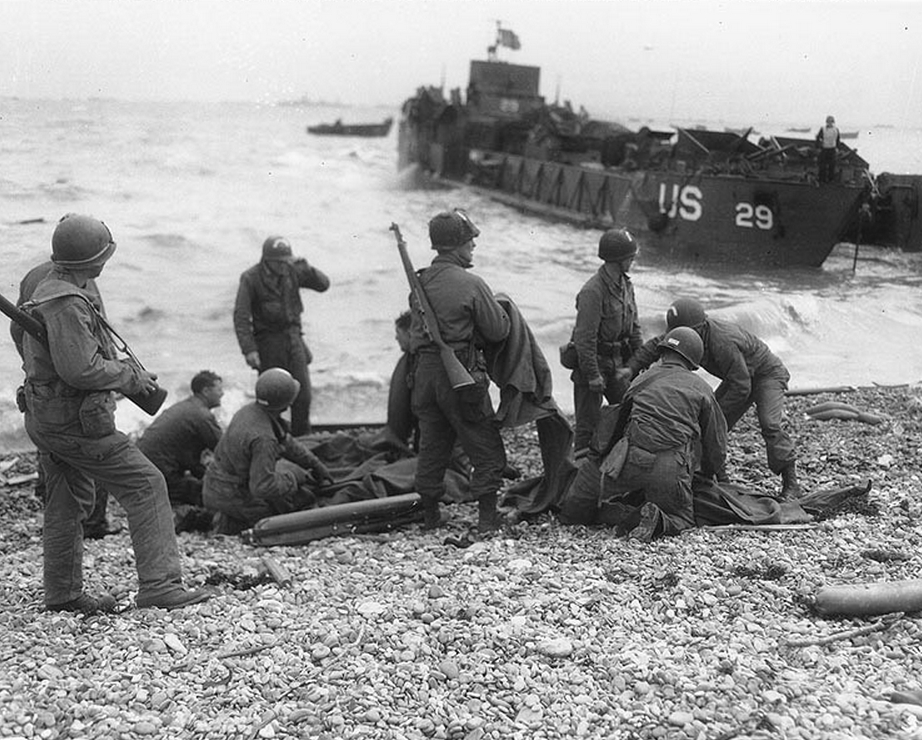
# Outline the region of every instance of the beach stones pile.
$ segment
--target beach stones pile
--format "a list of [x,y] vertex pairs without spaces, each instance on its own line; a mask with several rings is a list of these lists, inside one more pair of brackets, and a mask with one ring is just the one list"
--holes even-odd
[[[2,509],[4,529],[20,525],[24,533],[19,549],[4,553],[0,619],[0,737],[61,738],[368,738],[474,740],[489,738],[784,738],[909,737],[922,733],[922,705],[890,702],[891,692],[910,697],[922,687],[921,621],[909,614],[876,631],[824,642],[825,638],[870,625],[871,619],[822,619],[811,608],[811,598],[821,585],[915,578],[918,573],[922,416],[911,410],[911,388],[853,392],[848,402],[881,417],[879,425],[809,418],[803,410],[825,398],[789,399],[788,411],[801,456],[803,484],[810,489],[871,479],[874,514],[849,511],[804,530],[769,532],[699,530],[646,545],[614,537],[608,530],[561,526],[548,515],[461,548],[443,544],[447,536],[464,537],[477,518],[474,504],[452,505],[449,529],[425,534],[414,527],[385,534],[323,540],[307,546],[267,550],[244,545],[236,538],[184,533],[180,540],[189,582],[214,584],[213,600],[181,611],[137,610],[91,619],[40,611],[41,556],[38,513],[29,506]],[[86,568],[90,591],[114,586],[123,607],[130,607],[134,577],[128,537],[125,533],[87,544]],[[748,416],[732,436],[731,476],[763,491],[776,491],[780,481],[768,472],[758,431]],[[537,442],[528,427],[508,434],[511,461],[529,475]],[[265,577],[264,556],[276,560],[293,578],[287,588]]]

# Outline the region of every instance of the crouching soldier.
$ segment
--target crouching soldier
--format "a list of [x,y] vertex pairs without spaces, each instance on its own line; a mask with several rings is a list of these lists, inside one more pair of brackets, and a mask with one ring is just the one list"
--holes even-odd
[[[681,298],[674,301],[666,311],[667,328],[690,327],[701,337],[705,349],[700,361],[702,368],[721,381],[715,392],[716,397],[725,417],[728,430],[732,430],[748,409],[754,405],[762,436],[765,442],[768,465],[771,471],[782,476],[781,499],[799,498],[802,493],[797,477],[795,445],[784,424],[784,397],[791,376],[782,362],[763,341],[738,325],[710,318],[701,304],[693,299]],[[634,354],[628,364],[634,374],[641,371],[655,359],[655,345],[661,337],[647,343]]]
[[217,512],[215,531],[219,534],[236,534],[265,517],[309,508],[315,504],[314,490],[333,481],[325,465],[299,441],[291,435],[288,423],[280,416],[292,403],[300,391],[300,383],[282,368],[272,368],[260,374],[255,387],[256,401],[244,406],[235,414],[219,442],[204,477],[203,500],[205,507]]
[[585,495],[569,495],[562,501],[560,517],[563,522],[576,524],[609,523],[629,532],[629,537],[648,542],[657,535],[674,535],[695,525],[692,488],[693,474],[700,468],[705,476],[723,479],[727,444],[726,424],[713,392],[707,383],[692,372],[697,368],[703,353],[703,342],[694,330],[684,327],[671,330],[659,343],[661,360],[631,384],[624,397],[609,452],[601,467],[615,481],[606,480],[601,509]]

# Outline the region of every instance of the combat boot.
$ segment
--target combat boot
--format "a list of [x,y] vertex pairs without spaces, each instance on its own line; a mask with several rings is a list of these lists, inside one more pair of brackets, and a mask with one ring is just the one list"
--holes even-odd
[[787,500],[800,498],[802,494],[802,490],[798,482],[796,470],[796,463],[792,461],[790,464],[781,471],[782,479],[782,488],[780,496],[781,500]]
[[438,500],[423,498],[422,501],[423,521],[421,527],[422,531],[431,531],[439,528],[447,521],[447,517],[443,516]]
[[497,509],[497,493],[482,495],[478,500],[478,530],[481,534],[495,531],[499,529],[501,525],[501,517]]

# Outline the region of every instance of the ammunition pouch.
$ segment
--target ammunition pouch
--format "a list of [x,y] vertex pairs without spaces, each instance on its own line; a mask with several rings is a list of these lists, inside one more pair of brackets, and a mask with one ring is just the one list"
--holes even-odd
[[116,433],[116,428],[114,415],[116,406],[112,391],[95,391],[86,394],[79,406],[78,415],[81,428],[86,436],[92,438],[100,438]]
[[626,362],[630,357],[632,353],[629,341],[625,339],[620,341],[606,342],[599,341],[597,345],[597,353],[600,358],[611,358],[615,360],[619,363]]
[[573,342],[571,341],[559,347],[560,362],[563,367],[567,369],[574,370],[578,368],[578,353]]

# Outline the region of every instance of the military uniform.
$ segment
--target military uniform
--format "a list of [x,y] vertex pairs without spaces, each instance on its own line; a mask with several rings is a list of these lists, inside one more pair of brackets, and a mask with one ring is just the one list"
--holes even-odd
[[[107,515],[108,494],[104,491],[97,491],[96,501],[93,509],[84,521],[84,536],[88,538],[101,538],[109,534],[116,534],[121,528],[110,526]],[[38,284],[52,272],[55,264],[50,260],[31,269],[21,281],[17,307],[31,299]],[[105,315],[101,297],[94,280],[89,279],[83,289],[101,314]],[[24,329],[14,320],[10,325],[11,336],[19,354],[22,358],[23,350]],[[44,504],[46,492],[44,470],[39,466],[35,490],[37,496]]]
[[315,502],[306,471],[325,471],[317,457],[291,435],[285,421],[256,403],[250,403],[241,408],[234,416],[217,445],[214,456],[205,473],[202,498],[206,508],[222,513],[228,518],[224,533],[231,533],[254,525],[260,518],[310,508]]
[[[576,321],[571,341],[577,356],[577,366],[571,373],[574,397],[575,426],[574,449],[578,452],[588,448],[599,422],[603,397],[611,404],[619,403],[629,383],[629,378],[620,378],[616,373],[642,344],[642,338],[633,286],[628,275],[621,267],[620,259],[634,256],[637,247],[620,247],[613,255],[608,243],[603,240],[600,244],[600,256],[607,255],[611,256],[583,286],[576,297]],[[602,378],[602,389],[589,387],[595,378]],[[613,232],[622,240],[627,232],[620,230]],[[602,240],[613,238],[611,232],[606,232]]]
[[202,506],[202,479],[206,470],[200,459],[204,450],[214,450],[223,433],[214,415],[202,399],[194,395],[167,408],[148,426],[138,441],[138,447],[156,466],[165,476],[171,503]]
[[[501,342],[509,333],[509,319],[484,280],[469,272],[470,262],[454,248],[470,243],[479,232],[466,220],[453,222],[454,213],[438,215],[430,224],[430,235],[439,253],[428,268],[418,271],[419,281],[426,295],[442,338],[476,380],[474,385],[454,390],[436,345],[426,333],[423,317],[411,294],[410,305],[413,315],[410,330],[410,347],[416,358],[412,384],[412,408],[418,419],[420,436],[416,478],[416,487],[428,512],[427,525],[437,525],[438,502],[445,493],[444,476],[450,464],[455,441],[459,441],[472,466],[471,496],[478,500],[480,507],[479,525],[485,530],[495,527],[496,500],[506,462],[504,444],[494,416],[483,349],[487,344]],[[449,231],[459,225],[471,230],[441,241],[436,223],[443,220]]]
[[[260,370],[276,367],[285,368],[300,384],[300,392],[291,407],[292,434],[301,436],[310,433],[311,384],[308,366],[313,358],[303,338],[301,316],[304,309],[299,290],[305,288],[324,293],[329,288],[330,280],[323,272],[302,259],[291,259],[288,243],[278,237],[269,237],[263,249],[263,259],[241,275],[233,316],[235,330],[239,345],[244,355],[255,352],[259,355]],[[287,254],[272,255],[272,251],[281,249],[287,248]]]
[[[793,441],[783,426],[783,406],[790,375],[781,361],[762,340],[735,324],[709,318],[697,329],[705,348],[700,366],[721,381],[715,392],[718,402],[730,431],[751,405],[755,404],[762,436],[765,441],[769,467],[777,475],[792,466],[796,458]],[[646,343],[628,363],[635,374],[651,364],[656,357],[657,338]]]
[[26,430],[38,449],[46,478],[47,494],[43,527],[45,604],[53,606],[75,601],[82,595],[83,525],[95,502],[95,480],[116,498],[127,514],[139,581],[138,605],[153,604],[182,591],[181,563],[173,528],[173,520],[163,476],[129,439],[115,428],[113,389],[129,394],[143,392],[141,371],[125,361],[117,360],[110,339],[92,305],[93,295],[77,287],[59,267],[37,286],[31,300],[38,305],[31,311],[45,323],[50,351],[29,335],[24,339]]
[[624,397],[619,414],[619,443],[623,461],[613,483],[607,479],[602,495],[606,502],[599,508],[598,499],[575,486],[576,495],[566,496],[561,506],[561,520],[567,523],[604,523],[630,529],[637,525],[641,510],[645,508],[651,513],[649,536],[655,531],[665,535],[673,535],[695,525],[692,486],[693,475],[699,468],[706,477],[723,477],[727,445],[727,431],[724,419],[710,386],[676,358],[667,357],[633,382]]

